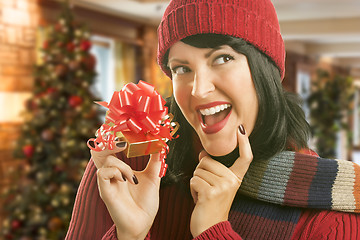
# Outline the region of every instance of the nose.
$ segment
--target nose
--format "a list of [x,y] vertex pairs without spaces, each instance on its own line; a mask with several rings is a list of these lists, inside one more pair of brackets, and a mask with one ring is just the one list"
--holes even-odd
[[199,98],[203,98],[207,96],[207,95],[215,90],[214,79],[214,77],[209,71],[205,70],[201,70],[203,71],[199,71],[195,72],[192,90],[192,95],[195,97]]

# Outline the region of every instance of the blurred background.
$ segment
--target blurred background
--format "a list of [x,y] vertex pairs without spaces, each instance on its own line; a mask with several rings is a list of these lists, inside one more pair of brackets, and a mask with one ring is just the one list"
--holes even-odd
[[[168,2],[160,0],[70,0],[66,3],[55,0],[0,0],[0,195],[0,239],[63,239],[67,229],[78,184],[89,158],[89,153],[86,143],[103,121],[104,111],[92,102],[98,100],[109,101],[113,91],[119,90],[127,83],[143,80],[155,85],[159,93],[165,98],[171,95],[171,82],[160,70],[156,62],[157,37],[156,30]],[[287,53],[285,78],[282,85],[289,91],[299,94],[303,101],[302,106],[312,129],[312,135],[309,145],[323,157],[339,158],[360,163],[360,0],[273,0],[278,15]]]

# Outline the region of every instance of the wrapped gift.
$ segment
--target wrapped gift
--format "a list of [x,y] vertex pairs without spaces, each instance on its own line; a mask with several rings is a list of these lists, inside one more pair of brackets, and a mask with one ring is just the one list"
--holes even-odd
[[[151,154],[157,152],[161,152],[162,161],[164,161],[168,148],[166,142],[172,139],[179,126],[175,123],[171,122],[172,117],[165,105],[165,101],[155,90],[153,86],[145,82],[141,81],[137,84],[131,83],[124,86],[122,90],[114,92],[110,102],[96,102],[109,109],[105,118],[105,122],[96,133],[96,139],[89,139],[96,145],[93,148],[88,142],[88,146],[95,151],[100,151],[106,148],[112,149],[114,140],[127,141],[127,147],[125,150],[128,157],[133,157]],[[163,164],[166,167],[165,161]]]

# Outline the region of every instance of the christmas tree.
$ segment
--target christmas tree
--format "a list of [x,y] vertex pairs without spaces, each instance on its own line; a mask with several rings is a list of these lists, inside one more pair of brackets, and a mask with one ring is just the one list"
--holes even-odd
[[26,158],[25,164],[13,177],[13,185],[9,187],[2,193],[6,200],[3,207],[7,213],[7,217],[4,222],[0,224],[0,238],[9,239],[64,239],[67,230],[78,185],[90,156],[86,143],[89,136],[93,136],[96,130],[101,124],[98,117],[101,113],[98,107],[94,104],[95,98],[90,89],[96,75],[94,71],[95,59],[90,53],[91,43],[85,26],[79,24],[74,21],[71,11],[68,7],[64,7],[62,14],[54,26],[50,27],[48,37],[42,48],[43,64],[34,66],[34,85],[33,96],[26,104],[27,110],[24,115],[25,121],[22,127],[21,136],[18,141],[16,151],[16,157]]

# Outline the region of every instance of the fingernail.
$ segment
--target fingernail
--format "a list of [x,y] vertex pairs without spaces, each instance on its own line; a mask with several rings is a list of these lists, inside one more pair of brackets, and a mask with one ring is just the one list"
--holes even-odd
[[134,174],[133,176],[133,180],[135,184],[138,184],[139,183],[137,178]]
[[243,125],[241,124],[239,127],[240,133],[243,135],[245,135],[245,129]]
[[116,146],[120,148],[122,148],[126,146],[126,142],[118,142],[120,143],[116,143]]
[[126,181],[126,178],[122,175],[123,180]]
[[90,141],[88,142],[91,147],[95,148],[95,145],[93,141]]

